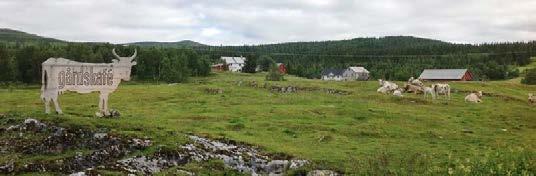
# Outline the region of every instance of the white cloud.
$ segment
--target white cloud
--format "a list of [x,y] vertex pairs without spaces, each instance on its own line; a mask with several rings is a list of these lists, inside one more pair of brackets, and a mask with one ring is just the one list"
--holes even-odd
[[222,32],[219,29],[215,28],[203,28],[201,32],[201,35],[205,37],[211,37],[219,34]]
[[410,0],[406,1],[390,0],[379,0],[375,1],[365,0],[307,0],[285,1],[264,0],[250,1],[231,0],[221,1],[201,0],[197,1],[181,0],[157,0],[153,1],[131,0],[53,0],[49,1],[33,0],[24,1],[14,0],[0,0],[0,27],[12,28],[41,35],[72,41],[103,41],[117,43],[140,41],[177,41],[187,39],[214,45],[227,44],[233,45],[271,43],[296,41],[330,40],[391,35],[412,35],[454,42],[474,43],[503,41],[536,40],[536,19],[532,16],[536,1],[520,0],[515,2],[498,0]]

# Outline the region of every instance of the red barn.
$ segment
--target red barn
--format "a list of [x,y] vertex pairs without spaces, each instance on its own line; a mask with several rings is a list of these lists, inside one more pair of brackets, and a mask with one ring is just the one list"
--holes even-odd
[[226,71],[226,65],[224,64],[215,64],[211,66],[211,71],[214,72],[221,72]]
[[281,63],[277,63],[278,68],[280,73],[282,74],[286,74],[287,73],[287,69],[285,65],[286,64]]
[[425,69],[418,78],[422,80],[437,81],[469,81],[473,80],[473,76],[471,72],[466,69]]

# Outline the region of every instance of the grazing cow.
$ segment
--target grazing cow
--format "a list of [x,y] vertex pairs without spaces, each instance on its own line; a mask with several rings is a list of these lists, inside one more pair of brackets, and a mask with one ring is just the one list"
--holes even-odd
[[438,83],[433,85],[432,86],[433,90],[434,88],[434,92],[436,95],[437,98],[440,94],[444,94],[448,99],[449,101],[451,97],[451,90],[449,85],[448,84],[444,84]]
[[529,104],[536,104],[536,96],[535,96],[531,93],[529,93],[528,96],[528,100]]
[[55,109],[58,114],[62,114],[62,111],[58,102],[58,95],[66,91],[72,91],[80,93],[84,93],[99,92],[99,112],[97,112],[97,116],[108,116],[111,114],[108,110],[108,97],[110,93],[114,92],[122,80],[129,81],[130,79],[131,67],[137,63],[133,60],[137,54],[137,50],[131,57],[119,57],[116,53],[114,48],[111,53],[118,59],[114,59],[112,63],[83,63],[61,58],[50,58],[42,63],[42,76],[41,99],[45,104],[45,113],[50,113],[49,105],[51,101],[54,103]]
[[423,82],[419,79],[414,79],[414,77],[410,77],[409,81],[408,79],[408,84],[411,84],[417,86],[422,87],[424,86]]
[[427,98],[427,94],[430,94],[432,96],[432,100],[433,99],[437,98],[435,96],[435,92],[433,88],[431,87],[423,87],[424,96],[425,100]]
[[377,89],[378,94],[379,93],[386,94],[390,91],[385,87],[381,87]]
[[412,92],[416,94],[421,93],[423,92],[423,88],[422,87],[411,84],[405,84],[404,87],[405,92]]
[[482,91],[478,91],[477,93],[472,93],[466,96],[465,98],[465,102],[481,103],[482,102],[481,97],[483,96]]
[[403,97],[402,92],[400,89],[398,89],[394,91],[393,94],[395,96],[399,97]]
[[397,89],[398,89],[398,85],[392,82],[381,80],[383,79],[379,79],[380,86],[385,87],[385,90],[386,88],[388,92],[391,92]]

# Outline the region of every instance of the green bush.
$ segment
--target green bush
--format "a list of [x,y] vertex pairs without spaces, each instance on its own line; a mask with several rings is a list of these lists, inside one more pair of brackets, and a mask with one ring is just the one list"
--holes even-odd
[[276,64],[274,62],[270,67],[268,75],[266,76],[266,80],[269,81],[283,81],[284,79],[283,75],[280,73],[278,68]]
[[536,85],[536,68],[532,68],[534,69],[529,69],[524,72],[526,72],[525,76],[526,77],[521,80],[521,83],[531,85]]

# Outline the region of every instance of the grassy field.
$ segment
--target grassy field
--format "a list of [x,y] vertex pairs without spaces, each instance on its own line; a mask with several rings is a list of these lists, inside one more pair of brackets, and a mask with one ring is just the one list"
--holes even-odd
[[[533,175],[536,170],[536,108],[527,104],[527,93],[536,93],[536,86],[526,86],[513,81],[471,82],[450,82],[455,92],[450,102],[441,98],[437,100],[425,99],[420,95],[407,94],[401,98],[376,93],[377,81],[355,82],[327,82],[286,76],[287,81],[268,83],[272,85],[289,85],[303,87],[330,88],[352,92],[350,95],[336,95],[318,91],[304,91],[286,94],[273,93],[265,89],[237,85],[238,81],[247,82],[255,80],[260,84],[264,83],[264,75],[220,73],[206,78],[194,78],[188,83],[172,85],[138,84],[134,83],[122,84],[110,98],[110,106],[123,114],[119,119],[104,119],[94,117],[97,107],[98,95],[69,93],[59,97],[65,115],[45,115],[43,105],[39,99],[39,90],[37,86],[14,90],[0,89],[0,113],[16,114],[20,117],[33,117],[47,121],[57,122],[65,126],[79,126],[87,128],[108,128],[119,134],[150,137],[159,145],[175,146],[187,142],[183,134],[189,133],[215,138],[226,138],[258,146],[270,153],[285,153],[299,158],[311,160],[314,168],[330,169],[349,174],[400,174],[405,175],[413,173],[428,174],[505,174],[509,173]],[[487,94],[481,104],[470,104],[462,101],[466,94],[461,92],[480,90]],[[225,93],[213,95],[205,93],[204,88],[223,88]]]

